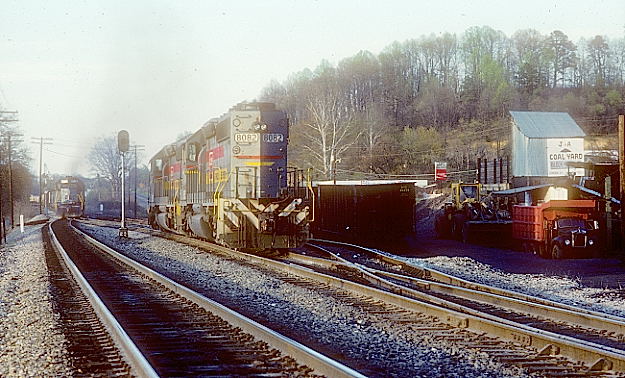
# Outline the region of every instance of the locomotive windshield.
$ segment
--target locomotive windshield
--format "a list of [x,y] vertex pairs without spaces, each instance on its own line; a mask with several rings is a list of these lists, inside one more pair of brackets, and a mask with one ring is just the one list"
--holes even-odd
[[70,185],[63,185],[60,190],[61,198],[60,198],[62,203],[73,202],[78,201],[79,199],[79,194],[81,193],[80,189],[78,185],[72,184],[68,184]]
[[192,143],[187,145],[187,160],[195,162],[197,159],[197,147],[195,143]]
[[155,159],[152,163],[152,172],[157,173],[162,173],[163,165],[163,161],[160,159]]

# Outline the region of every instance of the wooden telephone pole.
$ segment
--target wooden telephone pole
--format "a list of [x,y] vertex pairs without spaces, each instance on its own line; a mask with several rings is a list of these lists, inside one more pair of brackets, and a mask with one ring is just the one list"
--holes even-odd
[[52,144],[51,142],[52,138],[46,138],[42,137],[36,138],[31,138],[32,143],[39,144],[40,148],[39,176],[39,214],[42,214],[43,193],[42,170],[43,159],[42,158],[43,148],[43,144],[48,145]]
[[625,253],[625,216],[623,216],[623,204],[625,201],[625,116],[621,114],[618,117],[618,154],[619,174],[620,178],[619,183],[621,188],[620,192],[621,208],[621,253]]
[[[21,134],[17,134],[7,128],[2,136],[7,138],[8,146],[8,177],[9,181],[8,185],[9,189],[9,195],[11,211],[11,224],[14,228],[14,211],[12,179],[12,148],[11,144],[12,140],[11,138],[17,136],[21,136]],[[17,122],[17,111],[6,111],[0,110],[0,126],[5,126],[9,123]],[[4,217],[2,211],[2,193],[0,193],[0,236],[2,236],[6,243],[6,231],[4,227]],[[0,185],[0,192],[2,191],[2,185]]]

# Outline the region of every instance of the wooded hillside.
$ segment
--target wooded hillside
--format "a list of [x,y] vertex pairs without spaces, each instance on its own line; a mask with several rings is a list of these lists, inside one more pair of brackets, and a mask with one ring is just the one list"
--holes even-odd
[[[545,35],[531,29],[518,31],[511,36],[484,26],[470,28],[459,36],[452,34],[431,35],[391,44],[378,55],[363,51],[342,60],[336,66],[324,60],[313,71],[306,69],[293,74],[282,83],[273,81],[264,88],[260,100],[273,101],[288,112],[291,122],[290,162],[301,167],[314,167],[318,178],[331,178],[335,170],[338,178],[357,178],[370,177],[387,178],[433,172],[433,161],[447,161],[450,172],[474,169],[477,158],[491,158],[508,154],[509,110],[556,111],[568,112],[589,135],[610,135],[616,133],[617,115],[624,111],[625,39],[612,40],[599,35],[573,43],[561,30]],[[597,148],[616,148],[616,138],[607,138],[610,145]]]

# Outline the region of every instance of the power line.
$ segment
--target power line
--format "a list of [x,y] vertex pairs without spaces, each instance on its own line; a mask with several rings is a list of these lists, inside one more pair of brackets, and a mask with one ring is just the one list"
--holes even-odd
[[[367,177],[374,177],[382,179],[426,179],[431,177],[435,177],[435,173],[428,173],[406,174],[398,174],[380,173],[357,171],[353,170],[337,169],[337,171],[341,173],[345,173]],[[474,177],[477,173],[477,169],[467,169],[469,170],[448,171],[447,174],[449,176],[469,176]]]
[[44,148],[45,151],[58,155],[71,158],[84,158],[81,156],[69,155],[55,151],[48,149],[46,149]]

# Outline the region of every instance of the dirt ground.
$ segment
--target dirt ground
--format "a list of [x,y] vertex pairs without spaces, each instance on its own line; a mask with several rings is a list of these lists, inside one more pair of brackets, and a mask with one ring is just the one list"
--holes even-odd
[[435,210],[445,201],[443,196],[421,201],[417,205],[416,216],[416,233],[398,242],[374,246],[380,249],[403,256],[424,258],[436,256],[463,257],[468,257],[502,271],[510,273],[529,274],[539,274],[561,276],[577,279],[585,286],[604,288],[625,288],[625,255],[604,258],[551,260],[542,258],[538,256],[504,247],[494,247],[472,244],[464,244],[460,241],[436,239],[433,227]]

